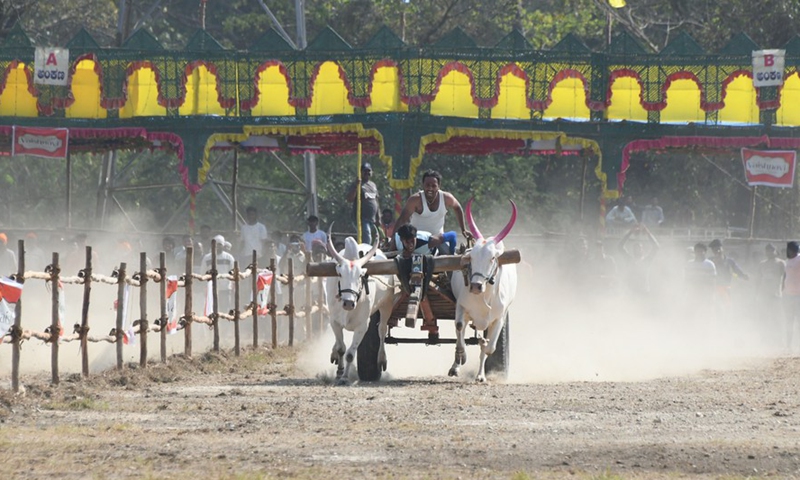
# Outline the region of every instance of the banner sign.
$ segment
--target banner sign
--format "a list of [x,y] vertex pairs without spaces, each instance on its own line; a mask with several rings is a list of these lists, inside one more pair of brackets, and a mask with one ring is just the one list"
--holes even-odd
[[66,158],[68,153],[68,145],[69,131],[65,128],[45,128],[14,126],[13,131],[12,155],[30,155],[49,158]]
[[21,295],[23,286],[22,284],[8,278],[0,278],[0,343],[3,343],[3,338],[11,329],[15,321],[15,306]]
[[746,179],[750,186],[761,185],[788,188],[792,188],[795,174],[796,156],[796,151],[780,151],[776,150],[766,151],[742,148],[742,157]]
[[69,57],[69,49],[48,47],[38,47],[35,49],[34,68],[34,84],[65,86],[68,85]]
[[752,51],[752,57],[753,79],[753,87],[782,86],[784,77],[785,50],[772,49],[768,50]]

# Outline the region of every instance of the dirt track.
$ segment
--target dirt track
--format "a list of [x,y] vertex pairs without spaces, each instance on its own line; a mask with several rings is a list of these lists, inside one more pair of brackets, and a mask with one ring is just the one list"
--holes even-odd
[[800,475],[800,358],[759,361],[750,368],[639,382],[569,382],[533,384],[473,383],[471,378],[453,379],[442,376],[402,378],[335,388],[326,374],[310,377],[296,366],[297,350],[253,350],[241,358],[208,354],[191,362],[175,356],[167,366],[94,376],[85,382],[74,376],[51,388],[45,375],[30,380],[24,397],[13,397],[6,389],[0,393],[0,444],[4,453],[3,469],[15,478],[297,478],[691,478],[752,477],[793,478]]

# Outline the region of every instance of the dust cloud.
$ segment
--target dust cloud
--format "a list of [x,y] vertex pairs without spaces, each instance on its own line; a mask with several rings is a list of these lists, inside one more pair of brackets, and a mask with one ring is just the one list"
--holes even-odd
[[[550,238],[516,233],[507,238],[505,247],[521,249],[523,262],[517,266],[519,282],[516,298],[510,309],[510,369],[508,381],[515,383],[543,383],[573,381],[634,381],[689,375],[702,371],[745,367],[786,353],[784,324],[774,299],[757,296],[760,281],[757,272],[765,242],[725,241],[725,252],[749,273],[749,280],[734,277],[728,299],[721,299],[713,288],[701,289],[687,280],[686,267],[691,258],[692,240],[662,238],[651,259],[642,265],[631,265],[619,248],[621,236],[610,236],[603,239],[604,248],[616,263],[616,272],[598,272],[596,263],[600,249],[597,239],[579,236]],[[453,360],[454,345],[387,345],[388,369],[382,380],[446,375]],[[334,336],[328,334],[303,348],[300,357],[301,370],[309,375],[333,376],[336,368],[328,362]],[[460,374],[465,381],[471,381],[477,373],[479,354],[477,346],[467,346],[468,361]],[[406,329],[402,323],[390,332],[397,337],[424,336],[423,331]],[[442,338],[455,336],[452,322],[440,318],[439,325]],[[628,243],[641,242],[646,254],[650,253],[645,235],[635,234]],[[348,347],[351,335],[346,331],[345,338]],[[582,245],[588,245],[588,252],[582,254]],[[525,231],[518,224],[514,231]]]

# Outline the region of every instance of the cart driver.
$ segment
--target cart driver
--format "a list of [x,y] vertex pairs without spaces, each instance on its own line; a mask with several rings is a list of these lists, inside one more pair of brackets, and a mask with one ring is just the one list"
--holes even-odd
[[[432,249],[446,243],[448,247],[447,251],[440,250],[440,253],[454,254],[457,242],[456,232],[444,232],[445,217],[448,209],[454,212],[463,236],[468,240],[473,236],[466,230],[465,225],[464,213],[458,200],[451,193],[440,190],[442,176],[438,171],[428,170],[422,176],[423,190],[409,197],[395,224],[399,226],[409,222],[420,231],[430,232],[429,244]],[[401,246],[396,243],[397,248]]]
[[[431,254],[431,248],[428,242],[430,234],[426,232],[420,232],[409,222],[397,228],[395,237],[402,245],[402,251],[395,259],[398,270],[398,276],[403,292],[410,297],[416,297],[419,301],[419,307],[422,311],[423,321],[423,329],[433,333],[437,333],[436,320],[426,296],[427,287],[433,276],[433,258]],[[412,326],[407,322],[407,326]]]

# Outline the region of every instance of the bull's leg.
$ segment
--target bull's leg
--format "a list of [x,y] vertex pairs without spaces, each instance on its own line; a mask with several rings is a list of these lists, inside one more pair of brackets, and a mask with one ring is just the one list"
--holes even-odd
[[339,379],[338,384],[341,385],[349,385],[349,377],[351,368],[355,360],[358,348],[368,328],[368,322],[363,322],[354,331],[352,340],[350,346],[344,354],[344,369],[343,373],[340,377],[336,377]]
[[466,324],[465,316],[462,308],[457,305],[456,310],[455,329],[456,327],[456,343],[454,363],[448,373],[449,376],[458,376],[460,372],[460,366],[465,364],[467,359],[466,352],[466,347],[464,335]]
[[388,333],[388,320],[392,310],[392,297],[391,294],[380,308],[379,337],[380,337],[378,357],[377,361],[378,367],[385,371],[387,370],[388,362],[385,350],[385,339]]
[[338,366],[336,376],[337,379],[341,378],[344,368],[343,357],[345,353],[345,345],[343,337],[343,327],[339,321],[332,319],[331,324],[331,328],[335,337],[335,342],[331,352],[330,362]]
[[489,327],[487,332],[488,336],[487,340],[481,342],[480,364],[478,374],[475,380],[482,383],[486,381],[485,370],[485,363],[487,356],[493,354],[495,351],[503,325],[502,319],[505,318],[505,311],[502,316],[493,320]]

